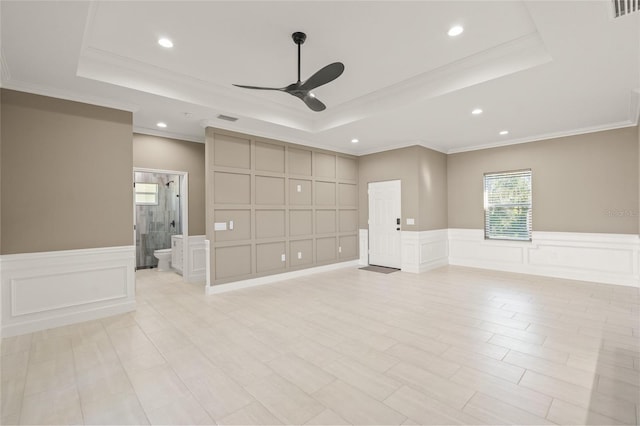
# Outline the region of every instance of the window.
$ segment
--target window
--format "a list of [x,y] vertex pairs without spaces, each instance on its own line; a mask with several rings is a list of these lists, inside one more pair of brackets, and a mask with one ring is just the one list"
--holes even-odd
[[532,226],[532,198],[531,169],[518,171],[495,173],[485,173],[484,179],[485,239],[518,240],[530,241]]
[[136,205],[158,205],[158,184],[152,183],[146,183],[136,182],[134,186],[135,186],[135,201]]

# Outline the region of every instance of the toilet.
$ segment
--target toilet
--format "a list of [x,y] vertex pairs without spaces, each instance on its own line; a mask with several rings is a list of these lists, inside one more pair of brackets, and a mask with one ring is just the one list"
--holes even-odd
[[169,271],[171,270],[170,266],[170,262],[172,253],[172,248],[167,249],[155,250],[154,255],[158,260],[157,271]]

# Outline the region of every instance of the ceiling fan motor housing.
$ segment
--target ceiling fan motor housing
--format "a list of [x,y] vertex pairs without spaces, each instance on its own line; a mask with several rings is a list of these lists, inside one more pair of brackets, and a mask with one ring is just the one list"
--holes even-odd
[[302,32],[294,32],[292,35],[293,41],[298,45],[300,45],[304,43],[306,39],[306,34]]

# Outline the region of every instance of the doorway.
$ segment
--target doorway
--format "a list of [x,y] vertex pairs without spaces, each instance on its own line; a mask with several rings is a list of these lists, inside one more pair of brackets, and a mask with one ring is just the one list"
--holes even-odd
[[392,180],[394,181],[374,182],[368,184],[369,226],[368,236],[369,242],[369,264],[393,268],[401,268],[401,180]]
[[[154,255],[155,250],[170,249],[177,243],[181,243],[182,250],[172,251],[172,262],[181,265],[186,265],[188,234],[188,201],[187,192],[188,188],[187,173],[178,171],[134,168],[133,176],[134,180],[134,240],[136,251],[136,269],[155,268],[159,261]],[[174,257],[179,255],[181,259]]]

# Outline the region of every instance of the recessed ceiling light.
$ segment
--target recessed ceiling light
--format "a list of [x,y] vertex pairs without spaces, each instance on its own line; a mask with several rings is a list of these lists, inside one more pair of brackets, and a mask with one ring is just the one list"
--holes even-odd
[[475,108],[477,109],[472,110],[472,114],[474,115],[478,115],[483,113],[483,110],[479,108]]
[[351,141],[351,143],[358,143],[359,141],[359,139],[355,138],[354,137]]
[[509,131],[507,130],[502,130],[504,131],[500,131],[499,134],[501,135],[505,135],[509,134]]
[[157,125],[157,127],[164,128],[168,127],[167,126],[167,124],[163,122],[158,122]]
[[158,40],[158,44],[166,48],[171,48],[173,47],[173,43],[170,39],[166,38],[161,38]]
[[454,37],[460,35],[462,32],[463,34],[464,28],[461,26],[457,25],[450,28],[447,34],[451,37]]

